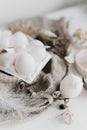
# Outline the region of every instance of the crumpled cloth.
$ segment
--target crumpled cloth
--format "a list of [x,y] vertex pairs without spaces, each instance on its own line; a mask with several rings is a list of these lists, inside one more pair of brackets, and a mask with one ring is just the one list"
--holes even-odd
[[[32,91],[36,91],[36,95],[33,97],[29,97],[29,95],[23,92],[19,93],[16,90],[15,92],[15,87],[17,90],[17,86],[20,80],[20,79],[15,78],[17,77],[7,75],[1,72],[0,73],[0,122],[4,122],[17,120],[21,120],[32,116],[41,112],[50,106],[53,102],[54,101],[52,95],[51,97],[52,92],[53,92],[58,89],[58,85],[59,85],[66,72],[66,66],[63,59],[62,59],[58,56],[52,53],[52,63],[51,72],[47,74],[43,72],[41,72],[36,84],[29,86],[34,90]],[[46,19],[42,17],[36,17],[38,18],[33,18],[24,20],[20,20],[15,22],[8,25],[7,24],[7,28],[11,30],[13,33],[17,31],[21,31],[32,36],[34,38],[38,32],[42,29],[47,29],[53,31],[58,30],[65,31],[65,27],[67,26],[64,21],[63,19],[57,20],[52,20]],[[42,83],[41,81],[42,79]],[[46,80],[46,84],[45,82]]]

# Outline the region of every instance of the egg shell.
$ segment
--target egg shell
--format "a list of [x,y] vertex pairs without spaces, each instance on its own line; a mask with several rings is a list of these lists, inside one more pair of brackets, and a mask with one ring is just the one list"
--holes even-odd
[[75,60],[75,54],[73,52],[71,53],[67,56],[65,56],[65,59],[68,63],[73,64]]
[[30,74],[28,73],[33,73],[35,69],[35,62],[32,56],[26,52],[21,52],[23,53],[19,53],[16,58],[15,63],[15,68],[16,72],[20,74],[21,75],[26,75],[26,76]]
[[62,81],[60,85],[60,91],[63,97],[70,98],[72,98],[78,96],[81,92],[83,87],[83,83],[81,78],[73,74],[68,74]]
[[20,32],[17,32],[12,36],[11,41],[12,45],[15,47],[16,51],[22,50],[27,48],[26,47],[28,43],[28,39],[26,35],[24,33]]
[[83,77],[87,78],[87,49],[84,49],[80,50],[77,54],[75,58],[75,61],[76,67],[78,71]]
[[32,40],[29,44],[29,48],[30,46],[29,50],[30,49],[37,47],[35,46],[43,46],[44,48],[44,45],[41,41],[37,40]]
[[39,62],[45,58],[46,54],[46,49],[42,46],[38,46],[34,47],[30,50],[29,51],[31,55],[32,55],[36,62]]
[[0,66],[9,67],[9,65],[13,64],[14,61],[16,56],[15,50],[12,48],[8,49],[7,48],[7,53],[4,53],[0,54]]
[[32,40],[29,44],[29,53],[32,55],[36,62],[39,62],[44,59],[46,54],[46,50],[44,45],[41,41],[37,40]]

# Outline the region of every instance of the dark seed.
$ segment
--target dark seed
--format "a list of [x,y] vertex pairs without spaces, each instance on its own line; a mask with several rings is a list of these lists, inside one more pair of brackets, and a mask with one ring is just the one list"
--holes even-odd
[[22,80],[19,84],[20,89],[23,90],[24,86],[25,88],[25,84]]
[[30,94],[30,90],[26,90],[26,94]]
[[7,53],[7,50],[3,49],[0,51],[0,54]]
[[22,84],[20,84],[19,88],[20,86],[20,89],[23,89],[24,85]]
[[30,96],[33,92],[33,90],[29,89],[27,89],[26,92],[26,94],[30,94]]
[[66,109],[68,106],[64,104],[60,104],[59,107],[61,109]]

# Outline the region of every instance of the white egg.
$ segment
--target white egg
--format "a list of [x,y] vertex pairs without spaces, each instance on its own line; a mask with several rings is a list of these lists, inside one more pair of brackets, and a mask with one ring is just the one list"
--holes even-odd
[[75,60],[76,68],[81,75],[86,78],[87,78],[87,49],[83,49],[79,51],[76,55]]
[[27,75],[34,72],[35,68],[35,62],[32,56],[26,52],[24,52],[19,54],[18,54],[15,61],[15,68],[16,72],[20,74],[21,75]]
[[10,43],[9,42],[10,36],[12,35],[11,31],[5,30],[4,31],[0,31],[0,48],[8,48]]
[[27,43],[28,45],[28,40],[26,35],[24,33],[20,32],[16,32],[13,36],[11,40],[11,41],[13,45],[17,51],[21,50],[26,49]]
[[81,92],[83,87],[83,83],[81,78],[73,74],[68,74],[62,81],[60,85],[60,91],[63,97],[70,98],[72,98],[78,96]]
[[15,50],[12,48],[8,49],[5,50],[8,52],[0,54],[0,65],[6,67],[7,67],[12,64],[13,64],[14,60],[16,56]]
[[43,43],[41,41],[37,40],[32,40],[29,44],[30,49],[32,49],[32,48],[37,46],[41,46],[45,47]]
[[29,51],[31,55],[32,55],[36,62],[40,62],[41,61],[45,58],[46,54],[46,49],[42,46],[36,46],[34,47]]
[[46,54],[46,50],[44,45],[41,41],[37,40],[32,40],[29,45],[29,53],[32,55],[36,62],[39,62],[45,58]]
[[30,35],[26,35],[29,42],[33,41],[33,39]]

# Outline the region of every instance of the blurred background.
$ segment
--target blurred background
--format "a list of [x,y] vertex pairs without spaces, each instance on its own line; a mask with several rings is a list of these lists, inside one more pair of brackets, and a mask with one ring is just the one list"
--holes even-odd
[[81,3],[83,3],[87,0],[0,0],[0,25],[2,25],[17,19],[29,17],[40,15],[45,14],[50,12],[55,11],[59,9],[65,8],[69,6],[77,5]]

